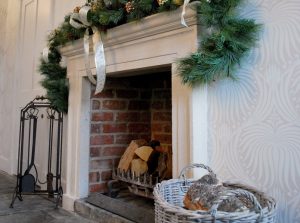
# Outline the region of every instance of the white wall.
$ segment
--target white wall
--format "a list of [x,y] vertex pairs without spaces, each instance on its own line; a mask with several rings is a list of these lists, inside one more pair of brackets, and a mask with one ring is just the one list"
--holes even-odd
[[[16,52],[17,50],[16,43],[18,28],[18,14],[8,13],[10,10],[18,12],[19,8],[15,3],[19,1],[16,0],[4,0],[0,2],[0,141],[1,145],[0,150],[0,169],[8,172],[12,171],[11,167],[11,163],[12,155],[14,134],[13,131],[14,126],[13,121],[14,118],[13,113],[13,104],[15,96],[14,87],[14,81],[15,65],[14,67]],[[15,7],[11,8],[13,4]]]
[[[46,46],[47,35],[63,21],[65,14],[72,11],[75,6],[80,6],[84,4],[86,0],[4,0],[0,0],[0,146],[0,169],[10,173],[15,173],[17,165],[17,154],[19,127],[19,121],[20,109],[24,106],[37,95],[43,95],[45,92],[40,85],[41,75],[37,72],[41,50]],[[43,162],[43,158],[36,157],[39,162]],[[49,134],[46,130],[44,134]]]
[[72,10],[77,6],[81,6],[85,4],[86,2],[86,0],[54,0],[53,3],[52,7],[53,9],[53,27],[55,28],[60,25],[60,23],[64,21],[65,14],[66,15],[70,13],[74,11]]
[[235,82],[228,80],[219,82],[209,88],[208,97],[208,115],[210,159],[212,167],[222,179],[240,181],[257,187],[275,198],[279,205],[279,223],[285,223],[300,222],[300,106],[300,0],[248,0],[248,7],[244,10],[247,17],[254,18],[259,22],[265,25],[257,48],[252,52],[239,73],[240,80]]

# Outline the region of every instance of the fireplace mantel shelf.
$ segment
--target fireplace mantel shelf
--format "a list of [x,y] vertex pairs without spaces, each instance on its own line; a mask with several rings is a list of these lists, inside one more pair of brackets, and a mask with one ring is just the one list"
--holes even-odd
[[[108,30],[103,36],[106,64],[106,76],[127,76],[141,74],[149,71],[156,74],[156,70],[166,69],[171,72],[172,104],[172,166],[173,177],[178,177],[179,172],[185,165],[195,162],[207,163],[207,88],[190,88],[182,84],[176,68],[176,60],[196,51],[198,47],[200,28],[194,8],[197,3],[191,3],[187,8],[185,17],[188,27],[182,26],[180,22],[181,8],[175,11],[156,14],[145,18],[137,22],[128,23]],[[69,81],[69,97],[67,143],[67,152],[66,190],[63,201],[64,209],[73,210],[75,200],[87,196],[89,192],[89,168],[90,122],[91,114],[90,107],[91,85],[86,77],[83,41],[78,40],[59,49],[67,59],[67,74]],[[90,53],[91,72],[95,72],[94,55]]]
[[[199,2],[195,2],[187,6],[185,17],[188,27],[184,27],[180,22],[182,7],[174,11],[160,13],[141,19],[141,20],[122,25],[108,30],[102,36],[104,46],[106,61],[106,71],[108,75],[114,75],[124,71],[132,71],[149,67],[155,67],[167,65],[173,63],[177,58],[197,49],[197,42],[198,27],[195,7]],[[68,44],[60,49],[62,55],[70,59],[74,59],[83,56],[84,52],[82,39],[81,39]],[[93,55],[91,52],[91,63],[94,64]],[[86,76],[85,71],[80,74]],[[92,40],[90,46],[92,53]],[[84,63],[81,68],[84,69]],[[67,74],[70,75],[70,69]]]

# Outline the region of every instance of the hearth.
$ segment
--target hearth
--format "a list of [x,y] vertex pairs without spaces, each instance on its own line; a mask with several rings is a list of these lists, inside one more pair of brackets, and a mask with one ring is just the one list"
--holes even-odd
[[[132,194],[127,190],[121,190],[117,199],[112,198],[100,193],[94,193],[90,194],[86,200],[88,203],[117,215],[134,222],[145,223],[153,223],[155,218],[154,209],[154,201],[140,196],[136,196]],[[113,220],[108,222],[114,222]]]

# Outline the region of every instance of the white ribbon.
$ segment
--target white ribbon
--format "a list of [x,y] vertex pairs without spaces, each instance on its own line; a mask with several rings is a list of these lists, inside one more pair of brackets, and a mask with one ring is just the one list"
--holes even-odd
[[89,47],[90,49],[89,42],[89,31],[87,28],[84,35],[84,50],[85,66],[87,75],[91,83],[95,85],[97,84],[97,82],[93,75],[90,67],[89,52]]
[[66,68],[67,66],[67,58],[64,56],[62,56],[61,59],[60,63],[59,63],[61,67]]
[[183,9],[182,8],[181,19],[181,24],[186,27],[188,27],[188,26],[185,21],[184,16],[186,12],[186,7],[190,1],[191,0],[184,0]]
[[[96,89],[95,94],[99,93],[103,90],[106,76],[105,71],[105,65],[106,67],[104,49],[103,43],[101,38],[101,34],[96,27],[91,27],[91,22],[88,22],[87,17],[88,13],[91,8],[90,6],[83,6],[78,13],[73,13],[70,18],[70,23],[74,28],[78,29],[82,28],[86,28],[84,36],[84,40],[85,64],[87,75],[89,79],[92,84],[96,85]],[[90,66],[89,53],[90,44],[89,46],[89,27],[93,28],[92,29],[93,33],[93,43],[94,47],[93,48],[95,56],[95,60],[97,80],[93,76]]]
[[49,48],[47,47],[43,49],[42,56],[43,60],[47,63],[49,62],[49,57],[48,59],[49,52]]
[[87,28],[91,26],[91,24],[92,23],[88,22],[87,17],[89,10],[91,10],[91,7],[89,6],[83,6],[79,11],[79,13],[72,13],[70,19],[70,23],[74,28],[78,29],[83,28]]
[[[189,4],[190,0],[184,0],[183,9],[182,8],[181,19],[181,24],[186,27],[188,27],[188,26],[185,21],[184,16],[186,12],[186,6]],[[210,0],[206,0],[206,2],[210,3],[212,1]],[[200,2],[201,4],[201,1]]]
[[[45,47],[42,52],[42,58],[44,61],[44,62],[48,63],[49,61],[49,57],[50,49],[47,47]],[[64,68],[68,66],[67,65],[66,57],[62,56],[61,55],[61,60],[59,64],[60,66]]]
[[93,27],[93,33],[94,31],[93,39],[94,49],[95,59],[96,71],[97,77],[97,81],[95,93],[96,94],[100,93],[103,89],[105,84],[106,75],[105,72],[106,64],[105,59],[104,46],[101,38],[101,34],[96,27]]

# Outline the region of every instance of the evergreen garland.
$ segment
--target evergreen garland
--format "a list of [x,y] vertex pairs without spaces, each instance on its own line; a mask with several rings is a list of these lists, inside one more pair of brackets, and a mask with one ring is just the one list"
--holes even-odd
[[133,10],[129,13],[127,18],[129,22],[130,21],[140,19],[147,16],[152,14],[156,12],[158,7],[158,4],[156,0],[133,0],[132,3]]
[[46,77],[41,81],[41,85],[46,89],[47,93],[47,98],[58,110],[63,112],[67,112],[68,108],[68,85],[66,77],[66,69],[60,65],[61,60],[61,56],[57,48],[58,46],[65,45],[66,43],[83,37],[85,29],[76,29],[72,27],[69,23],[70,16],[66,16],[64,23],[50,34],[48,38],[48,45],[49,49],[48,62],[44,61],[42,58],[39,68],[40,73]]
[[[178,60],[178,69],[183,82],[192,86],[199,84],[211,83],[211,82],[224,77],[236,78],[234,72],[242,59],[255,43],[259,26],[252,20],[242,19],[237,15],[236,8],[243,0],[200,0],[201,3],[198,9],[198,15],[200,23],[209,30],[211,30],[210,34],[203,38],[199,46],[198,51],[185,58]],[[56,29],[49,35],[48,40],[49,54],[47,62],[42,59],[39,68],[41,74],[45,76],[41,83],[43,87],[47,90],[47,97],[59,111],[67,112],[68,106],[68,85],[66,77],[66,69],[60,65],[61,57],[57,47],[62,46],[69,42],[83,37],[85,29],[75,29],[69,24],[70,16],[66,16],[64,21],[61,26]],[[102,31],[128,22],[134,20],[140,19],[146,16],[159,12],[173,10],[179,7],[183,2],[183,0],[99,0],[93,1],[89,0],[87,4],[91,6],[92,10],[88,13],[88,20]],[[77,7],[73,10],[78,12],[81,7]]]
[[249,51],[257,39],[257,34],[261,25],[255,24],[254,20],[242,19],[237,16],[236,8],[241,1],[242,0],[213,0],[209,1],[202,1],[198,9],[199,20],[207,29],[211,30],[211,34],[203,38],[200,44],[198,51],[178,61],[178,69],[183,83],[193,86],[200,84],[210,83],[216,80],[229,77],[229,78],[236,79],[235,72],[242,59]]

